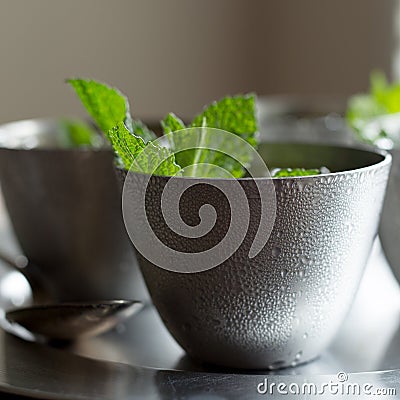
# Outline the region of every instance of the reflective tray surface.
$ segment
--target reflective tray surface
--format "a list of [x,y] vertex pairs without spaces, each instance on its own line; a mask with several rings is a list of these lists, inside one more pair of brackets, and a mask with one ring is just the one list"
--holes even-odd
[[[21,340],[0,329],[0,392],[46,399],[155,399],[250,399],[267,398],[266,385],[283,383],[287,385],[308,382],[321,385],[332,380],[336,382],[344,376],[347,382],[371,385],[374,389],[393,390],[387,398],[398,398],[393,393],[394,388],[400,394],[400,290],[382,253],[378,240],[375,245],[364,277],[352,308],[335,340],[327,351],[314,361],[294,368],[274,371],[256,371],[226,370],[193,363],[166,330],[153,306],[149,304],[126,323],[119,326],[113,331],[98,337],[81,341],[61,349]],[[19,293],[14,292],[13,302],[25,303],[29,301],[29,289],[21,277],[12,276],[5,266],[0,265],[0,299],[3,309],[12,305],[6,295],[10,292],[8,286],[18,281]],[[0,205],[0,232],[1,244],[14,252],[18,251],[6,225]],[[307,398],[296,395],[282,395],[273,393],[278,398]],[[373,398],[370,394],[353,398]],[[339,398],[330,394],[321,398]]]

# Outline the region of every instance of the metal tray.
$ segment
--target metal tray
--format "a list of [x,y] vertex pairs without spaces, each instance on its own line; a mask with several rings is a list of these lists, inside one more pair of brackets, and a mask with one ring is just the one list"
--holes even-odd
[[[315,361],[293,368],[274,371],[255,371],[229,370],[193,363],[166,330],[153,306],[149,304],[125,324],[113,331],[96,338],[88,339],[60,349],[20,340],[0,329],[0,392],[36,398],[53,399],[173,399],[261,399],[267,378],[269,385],[283,383],[287,385],[308,382],[318,385],[331,381],[344,383],[348,382],[372,385],[373,389],[390,390],[389,398],[396,398],[392,391],[400,392],[400,290],[383,255],[380,245],[378,240],[374,248],[357,296],[346,320],[329,349]],[[15,250],[15,245],[8,231],[5,236],[0,228],[1,243]],[[30,296],[23,284],[16,300],[23,302]],[[0,264],[0,289],[9,276]],[[7,299],[3,296],[0,301],[6,307]],[[287,394],[282,398],[292,398]]]
[[353,307],[335,340],[327,351],[318,359],[310,363],[293,368],[274,371],[228,371],[193,363],[166,330],[153,307],[149,305],[125,324],[120,326],[114,331],[99,337],[85,340],[63,349],[57,349],[20,340],[0,330],[0,391],[37,398],[62,399],[170,399],[245,399],[262,398],[257,389],[267,376],[269,383],[300,383],[306,381],[321,384],[338,378],[338,372],[345,373],[348,380],[361,385],[367,382],[376,388],[395,389],[400,393],[400,292],[377,242]]

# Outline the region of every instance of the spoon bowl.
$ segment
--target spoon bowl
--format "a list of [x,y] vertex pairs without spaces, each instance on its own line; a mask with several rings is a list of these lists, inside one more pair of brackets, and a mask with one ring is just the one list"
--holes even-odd
[[13,328],[15,324],[25,329],[36,336],[54,340],[70,341],[84,337],[93,336],[103,333],[111,329],[129,317],[142,308],[142,303],[137,301],[127,300],[111,300],[107,301],[98,301],[89,303],[77,302],[43,305],[29,307],[13,310],[6,313],[6,318]]

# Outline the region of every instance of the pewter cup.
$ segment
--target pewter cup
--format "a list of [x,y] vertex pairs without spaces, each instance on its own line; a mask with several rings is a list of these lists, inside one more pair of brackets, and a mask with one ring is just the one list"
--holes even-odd
[[379,234],[384,252],[388,260],[394,274],[400,283],[400,248],[399,244],[400,226],[400,149],[394,149],[390,151],[393,158],[392,166],[388,184],[387,193],[384,204],[381,223],[379,229]]
[[[253,258],[249,258],[249,250],[259,227],[261,205],[253,179],[240,179],[239,183],[246,194],[250,212],[250,224],[241,245],[231,256],[216,267],[198,273],[178,273],[155,265],[139,254],[139,263],[153,301],[166,326],[180,345],[194,358],[205,362],[229,367],[251,369],[273,369],[296,365],[317,357],[328,345],[336,333],[351,305],[364,270],[376,234],[392,157],[384,153],[351,148],[306,144],[263,143],[258,150],[269,167],[328,167],[333,173],[316,176],[272,179],[276,195],[276,217],[270,237],[260,253]],[[169,177],[153,176],[148,183],[146,194],[147,217],[150,225],[162,244],[177,251],[193,254],[215,246],[228,232],[231,224],[239,223],[225,195],[213,187],[213,179],[200,180],[196,186],[196,178],[175,178],[174,188],[181,193],[179,211],[182,219],[188,226],[195,226],[201,222],[201,209],[205,204],[213,206],[217,216],[214,228],[201,238],[179,236],[167,226],[161,207],[162,194]],[[262,185],[271,184],[271,178],[261,178],[257,181]],[[223,181],[227,189],[235,184],[235,179]],[[144,176],[137,174],[136,179],[138,184],[145,181]],[[177,269],[190,270],[190,266],[178,265]]]
[[[45,290],[45,297],[53,301],[68,301],[125,298],[146,298],[145,290],[131,245],[124,226],[121,211],[120,194],[114,168],[114,159],[112,150],[108,148],[94,149],[64,149],[59,147],[57,139],[61,128],[60,121],[53,119],[36,119],[3,124],[0,128],[0,184],[7,208],[18,242],[31,264],[22,271],[34,286]],[[4,254],[8,249],[0,249]]]

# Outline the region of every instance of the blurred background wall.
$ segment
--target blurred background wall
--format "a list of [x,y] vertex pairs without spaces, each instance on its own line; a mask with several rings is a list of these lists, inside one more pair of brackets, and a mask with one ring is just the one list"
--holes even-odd
[[85,115],[71,91],[64,83],[64,78],[75,76],[92,77],[120,87],[131,100],[134,115],[147,119],[157,119],[168,111],[174,111],[185,117],[191,116],[209,101],[229,93],[254,91],[262,95],[279,93],[345,95],[367,89],[370,70],[379,67],[389,74],[396,63],[398,0],[162,0],[0,0],[0,122],[38,116],[65,115]]

